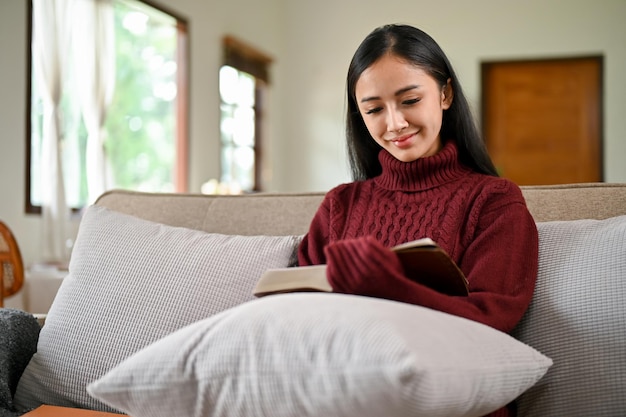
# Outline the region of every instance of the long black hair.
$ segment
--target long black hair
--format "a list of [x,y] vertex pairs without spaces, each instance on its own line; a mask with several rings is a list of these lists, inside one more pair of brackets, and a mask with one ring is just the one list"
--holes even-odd
[[375,177],[381,173],[381,167],[378,158],[380,147],[370,135],[359,111],[355,94],[356,83],[365,70],[386,54],[392,54],[422,69],[435,79],[442,89],[450,79],[453,95],[452,105],[444,111],[440,135],[443,141],[454,140],[457,145],[461,162],[477,172],[498,176],[493,163],[487,152],[485,145],[473,119],[470,108],[454,71],[446,55],[435,41],[428,34],[412,26],[391,24],[374,29],[362,42],[357,49],[350,63],[347,78],[347,109],[346,130],[348,154],[353,180],[359,180]]

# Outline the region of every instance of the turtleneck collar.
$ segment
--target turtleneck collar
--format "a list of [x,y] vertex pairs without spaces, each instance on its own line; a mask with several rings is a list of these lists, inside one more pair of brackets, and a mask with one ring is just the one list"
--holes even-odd
[[381,150],[378,157],[382,167],[382,173],[373,180],[377,185],[388,190],[411,191],[419,191],[429,189],[454,180],[466,175],[472,171],[468,168],[462,165],[458,159],[458,152],[454,140],[448,140],[437,154],[410,162],[399,161],[386,150]]

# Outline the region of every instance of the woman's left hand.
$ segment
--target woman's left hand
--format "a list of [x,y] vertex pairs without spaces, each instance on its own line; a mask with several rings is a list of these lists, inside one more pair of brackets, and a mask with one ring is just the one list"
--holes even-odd
[[396,254],[384,246],[374,238],[370,236],[343,240],[334,242],[325,247],[324,251],[327,259],[327,278],[334,292],[373,296],[380,296],[390,284],[386,278],[390,275],[403,274],[403,268]]

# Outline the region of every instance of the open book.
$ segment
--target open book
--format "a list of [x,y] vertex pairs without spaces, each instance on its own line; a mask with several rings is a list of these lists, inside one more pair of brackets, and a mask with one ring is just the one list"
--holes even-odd
[[[397,245],[390,249],[398,255],[406,276],[441,293],[458,296],[466,296],[468,292],[468,282],[463,273],[450,256],[430,238],[424,238]],[[269,269],[262,275],[255,288],[254,295],[258,297],[277,293],[307,291],[315,291],[332,292],[332,288],[326,278],[326,265],[312,265],[308,266]]]

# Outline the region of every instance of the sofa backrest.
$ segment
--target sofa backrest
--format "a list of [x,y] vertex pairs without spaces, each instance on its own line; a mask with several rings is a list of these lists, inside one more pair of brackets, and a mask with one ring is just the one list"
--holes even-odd
[[604,219],[626,214],[626,183],[581,183],[572,184],[541,186],[521,186],[523,193],[530,211],[537,222],[541,222],[557,220],[598,219]]
[[118,190],[113,190],[104,193],[95,203],[117,211],[137,216],[149,220],[170,225],[196,229],[214,233],[249,235],[297,235],[306,233],[312,218],[323,198],[324,193],[303,193],[275,194],[265,193],[234,195],[170,194],[146,193]]
[[[264,193],[237,195],[219,195],[148,193],[120,190],[112,190],[104,193],[95,203],[118,211],[165,224],[196,229],[216,233],[248,235],[275,235],[304,234],[308,229],[310,222],[324,195],[322,192],[300,193]],[[537,222],[556,220],[572,220],[586,218],[602,219],[626,214],[626,184],[598,183],[575,184],[521,187],[530,211]]]

